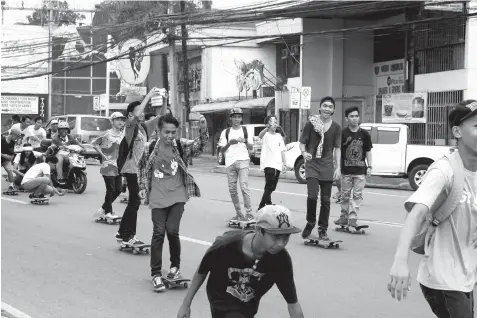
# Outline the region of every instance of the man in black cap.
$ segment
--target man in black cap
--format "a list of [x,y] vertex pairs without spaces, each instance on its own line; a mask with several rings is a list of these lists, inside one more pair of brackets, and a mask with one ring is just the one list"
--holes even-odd
[[246,231],[236,230],[227,232],[217,238],[214,243],[205,254],[193,279],[189,290],[178,313],[177,318],[191,318],[191,303],[196,293],[209,274],[207,286],[207,293],[211,307],[211,318],[251,318],[255,316],[258,310],[260,299],[276,284],[288,305],[288,311],[291,318],[300,318],[304,317],[301,307],[298,301],[293,274],[292,260],[285,247],[288,243],[291,234],[300,233],[300,229],[294,226],[290,210],[283,206],[275,205],[268,205],[258,211],[257,221],[255,230]]
[[473,291],[477,281],[477,100],[467,100],[458,104],[449,116],[449,122],[452,132],[458,143],[457,150],[434,163],[428,170],[420,187],[405,203],[405,208],[409,213],[403,227],[393,265],[390,272],[391,280],[388,286],[391,295],[399,300],[406,297],[410,287],[411,281],[408,263],[409,249],[424,255],[419,268],[417,278],[424,296],[437,318],[457,317],[462,318],[474,318],[474,302]]

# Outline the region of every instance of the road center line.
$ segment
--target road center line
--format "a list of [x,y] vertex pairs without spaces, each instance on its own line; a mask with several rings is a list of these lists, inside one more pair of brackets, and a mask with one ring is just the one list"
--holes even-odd
[[[377,195],[394,197],[407,198],[407,196],[395,195],[382,193],[370,192],[366,192],[363,194],[372,194]],[[289,195],[302,196],[306,197],[308,195],[306,194],[297,193],[278,191],[274,191],[274,193],[280,193]],[[263,189],[250,188],[250,190],[259,191],[263,191]]]
[[32,317],[13,307],[3,302],[2,301],[1,306],[2,311],[4,311],[8,313],[8,314],[17,318],[32,318]]
[[10,201],[11,202],[23,204],[27,205],[29,203],[27,202],[23,201],[10,198],[1,197],[2,200]]
[[180,236],[180,239],[186,241],[187,241],[198,244],[207,246],[211,246],[213,244],[210,242],[199,240],[196,239],[183,236]]

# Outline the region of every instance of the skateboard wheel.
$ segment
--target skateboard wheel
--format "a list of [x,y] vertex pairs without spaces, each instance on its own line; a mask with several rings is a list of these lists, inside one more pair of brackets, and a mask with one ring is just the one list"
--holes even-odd
[[146,249],[144,250],[146,254],[149,254],[149,249]]
[[133,248],[133,253],[134,255],[138,254],[138,251],[134,249]]
[[339,244],[336,244],[335,247],[337,250],[339,248]]
[[309,245],[309,242],[307,241],[304,242],[305,245]]
[[164,281],[164,285],[166,288],[167,289],[171,288],[170,287],[169,283],[166,281]]
[[183,287],[187,289],[188,287],[188,283],[184,283],[183,286]]
[[121,247],[120,245],[119,250],[122,251],[123,249],[122,245]]

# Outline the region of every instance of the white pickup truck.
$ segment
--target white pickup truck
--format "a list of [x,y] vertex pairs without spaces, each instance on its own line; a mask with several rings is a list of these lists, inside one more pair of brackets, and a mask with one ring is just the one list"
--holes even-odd
[[[376,176],[402,177],[408,178],[411,186],[415,191],[418,188],[429,166],[436,160],[442,157],[450,151],[451,146],[440,146],[408,145],[408,134],[409,126],[402,124],[391,124],[363,123],[360,127],[368,131],[371,135],[373,146],[372,152],[373,158],[373,167],[372,174]],[[295,176],[300,183],[306,183],[304,164],[304,160],[299,149],[299,142],[288,143],[286,152],[287,168],[295,170]]]

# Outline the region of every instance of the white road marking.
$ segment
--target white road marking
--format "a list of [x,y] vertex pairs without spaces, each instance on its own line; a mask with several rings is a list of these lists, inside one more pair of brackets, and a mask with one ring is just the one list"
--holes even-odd
[[1,309],[11,315],[17,318],[32,318],[32,317],[13,307],[3,302],[1,304]]
[[[407,196],[395,195],[383,193],[369,192],[364,192],[364,194],[370,194],[377,195],[394,197],[407,198]],[[308,195],[306,194],[298,193],[279,191],[274,191],[274,193],[280,193],[289,195],[302,196],[306,197]],[[263,189],[250,188],[250,190],[259,191],[263,191]]]
[[360,218],[359,222],[362,223],[368,223],[372,224],[383,225],[393,227],[399,227],[399,228],[403,226],[403,224],[391,222],[379,221],[361,220]]
[[1,197],[2,200],[10,201],[11,202],[23,204],[27,205],[29,203],[27,202],[23,201],[10,198]]
[[186,241],[187,241],[198,244],[207,246],[211,246],[213,244],[210,242],[199,240],[196,239],[183,236],[180,236],[180,239]]

